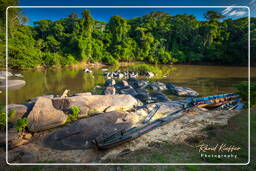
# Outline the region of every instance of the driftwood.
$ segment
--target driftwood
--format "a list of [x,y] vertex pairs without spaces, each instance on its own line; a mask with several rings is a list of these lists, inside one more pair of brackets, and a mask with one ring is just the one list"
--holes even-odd
[[61,96],[61,98],[63,98],[67,97],[67,95],[70,90],[66,89]]

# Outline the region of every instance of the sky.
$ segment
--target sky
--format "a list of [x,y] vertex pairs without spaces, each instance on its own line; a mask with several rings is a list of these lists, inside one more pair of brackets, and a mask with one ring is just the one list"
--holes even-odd
[[[193,15],[199,20],[204,20],[203,14],[209,10],[215,10],[220,12],[228,18],[232,18],[234,19],[248,16],[248,8],[236,8],[233,6],[248,6],[251,12],[251,16],[256,16],[256,0],[79,0],[61,0],[57,1],[49,0],[20,0],[20,6],[232,6],[227,8],[106,8],[90,8],[91,13],[94,19],[104,21],[109,21],[110,17],[114,15],[119,15],[127,19],[142,16],[151,12],[152,11],[162,11],[172,14],[170,15],[183,14],[188,14]],[[85,8],[24,8],[22,10],[24,15],[28,16],[29,20],[29,25],[33,25],[34,22],[43,19],[56,20],[67,17],[70,13],[74,12],[81,16],[81,13]]]

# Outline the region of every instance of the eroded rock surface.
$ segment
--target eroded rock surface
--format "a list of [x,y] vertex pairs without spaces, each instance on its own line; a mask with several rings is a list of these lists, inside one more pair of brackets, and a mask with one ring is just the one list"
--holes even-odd
[[108,108],[112,107],[112,110],[128,110],[133,108],[133,107],[138,105],[138,101],[133,97],[130,95],[92,95],[88,96],[78,96],[68,97],[64,99],[58,98],[53,99],[53,103],[56,109],[66,110],[68,109],[72,106],[79,106],[81,110],[81,111],[80,115],[84,116],[88,116],[89,115],[103,112]]
[[39,97],[36,102],[32,110],[29,114],[27,118],[28,118],[28,127],[29,131],[34,132],[36,132],[52,128],[62,125],[66,122],[67,116],[64,112],[55,108],[54,107],[51,99],[44,97]]

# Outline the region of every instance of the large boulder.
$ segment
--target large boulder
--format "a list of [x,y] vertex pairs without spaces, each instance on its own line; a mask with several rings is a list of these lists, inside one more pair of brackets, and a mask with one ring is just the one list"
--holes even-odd
[[127,79],[127,80],[130,86],[131,85],[133,88],[138,89],[136,88],[141,88],[142,89],[147,87],[149,83],[148,81],[135,79],[136,78],[131,78]]
[[165,84],[160,82],[153,82],[151,83],[147,86],[147,87],[154,90],[159,90],[164,91],[162,90],[167,90],[167,88]]
[[35,104],[32,110],[28,115],[28,125],[29,131],[34,132],[36,132],[52,128],[65,124],[67,117],[67,116],[63,111],[55,109],[50,98],[43,97],[39,97],[35,103]]
[[169,84],[166,85],[166,86],[170,92],[174,94],[179,96],[194,97],[199,95],[199,93],[198,93],[194,90],[193,90],[190,88],[186,88],[179,86],[169,83]]
[[122,94],[129,94],[133,96],[136,96],[137,94],[137,93],[134,88],[130,86],[125,86],[127,87],[122,87],[124,88],[120,90],[119,93]]
[[116,131],[129,128],[131,125],[130,117],[128,117],[129,113],[122,111],[115,111],[96,115],[88,118],[81,119],[51,134],[44,139],[44,145],[55,149],[67,150],[76,149],[85,149],[91,147],[91,141],[98,137],[108,135]]
[[80,117],[89,116],[87,115],[94,114],[104,112],[106,110],[111,108],[111,111],[116,110],[128,110],[133,108],[133,107],[138,105],[139,103],[135,98],[130,95],[126,95],[124,94],[122,95],[98,95],[82,96],[78,96],[68,97],[64,99],[58,98],[54,98],[53,100],[52,98],[54,107],[61,110],[68,110],[70,107],[75,106],[79,106],[81,111],[80,113]]

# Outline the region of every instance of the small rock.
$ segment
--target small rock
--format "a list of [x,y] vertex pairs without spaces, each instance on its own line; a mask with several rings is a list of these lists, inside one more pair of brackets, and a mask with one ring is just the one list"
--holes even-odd
[[83,72],[88,73],[92,73],[92,70],[90,70],[86,68],[86,69],[83,70]]
[[0,76],[2,77],[6,77],[7,74],[7,77],[10,77],[14,75],[10,72],[2,71],[0,71]]
[[155,76],[156,75],[152,72],[147,71],[145,74],[145,76],[151,77],[150,78]]
[[15,74],[12,76],[22,78],[24,76],[21,74]]
[[159,90],[164,91],[162,90],[167,90],[167,88],[165,84],[160,82],[153,82],[149,84],[148,87],[154,90]]

